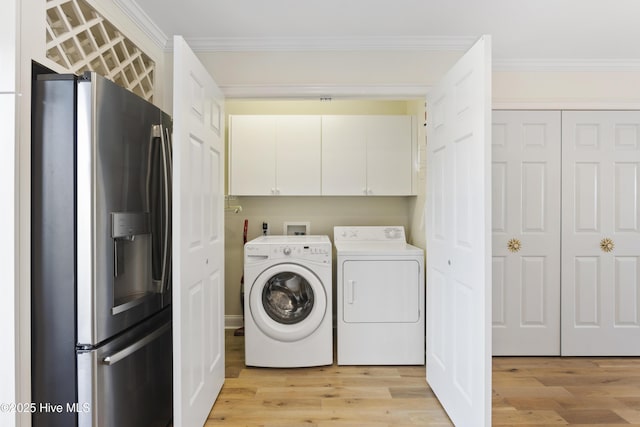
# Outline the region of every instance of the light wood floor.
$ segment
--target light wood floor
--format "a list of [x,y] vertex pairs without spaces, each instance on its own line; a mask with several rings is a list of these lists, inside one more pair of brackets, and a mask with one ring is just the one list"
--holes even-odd
[[[394,426],[452,426],[450,421],[424,379],[424,367],[379,367],[333,366],[298,369],[279,369],[247,368],[244,364],[244,337],[233,337],[233,331],[226,331],[226,382],[204,426],[362,426],[371,427]],[[640,424],[640,358],[506,358],[500,357],[493,360],[493,426],[554,425],[593,426]]]

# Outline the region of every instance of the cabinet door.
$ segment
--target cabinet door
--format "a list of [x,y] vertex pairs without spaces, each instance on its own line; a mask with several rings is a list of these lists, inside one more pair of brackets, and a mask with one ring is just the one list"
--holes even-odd
[[640,184],[640,111],[575,111],[562,113],[562,178],[563,182],[562,227],[562,355],[640,356],[640,208],[638,199]]
[[321,116],[277,116],[276,121],[276,137],[277,141],[276,158],[276,195],[321,195]]
[[276,194],[276,122],[272,116],[230,116],[229,146],[230,154],[229,162],[230,174],[229,193],[233,195],[269,195]]
[[363,116],[322,116],[322,195],[366,195],[366,135],[365,128],[367,119]]
[[412,116],[368,116],[366,125],[367,139],[366,155],[367,159],[367,186],[366,191],[368,195],[411,195],[413,170],[412,163]]
[[492,156],[493,310],[493,355],[560,355],[560,166],[561,136],[559,111],[493,111]]

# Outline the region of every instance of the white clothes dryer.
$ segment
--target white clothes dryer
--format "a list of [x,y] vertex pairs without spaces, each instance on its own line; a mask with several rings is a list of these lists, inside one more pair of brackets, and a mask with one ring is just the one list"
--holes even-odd
[[424,253],[422,249],[406,243],[404,228],[399,226],[377,227],[334,227],[334,236],[337,258],[337,361],[339,365],[422,365],[425,360],[425,298]]
[[245,244],[244,250],[245,304],[245,362],[247,366],[272,367],[302,367],[328,365],[333,363],[332,304],[332,247],[328,236],[262,236]]

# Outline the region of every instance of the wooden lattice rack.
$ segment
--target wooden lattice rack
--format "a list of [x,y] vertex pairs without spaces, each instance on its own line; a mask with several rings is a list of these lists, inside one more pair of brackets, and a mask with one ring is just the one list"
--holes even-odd
[[94,71],[137,94],[147,100],[152,101],[154,93],[154,74],[155,62],[152,60],[114,26],[83,0],[47,0],[46,47],[47,57],[76,75],[86,71]]

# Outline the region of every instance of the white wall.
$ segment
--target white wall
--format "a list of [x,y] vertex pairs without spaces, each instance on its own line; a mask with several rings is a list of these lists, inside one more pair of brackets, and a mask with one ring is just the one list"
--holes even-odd
[[[16,177],[15,173],[16,153],[16,91],[18,28],[17,4],[15,0],[3,1],[3,9],[0,15],[0,84],[0,198],[2,205],[0,212],[0,223],[5,231],[0,242],[0,305],[0,379],[0,403],[18,402],[19,382],[17,360],[20,358],[15,344],[18,338],[17,317],[18,294],[17,269],[15,254],[17,241],[16,214]],[[12,426],[16,419],[16,413],[0,410],[0,425]]]
[[640,109],[640,68],[633,71],[524,71],[520,72],[512,71],[494,71],[493,76],[493,108],[513,108],[562,109]]
[[[426,93],[426,85],[430,85],[436,80],[461,56],[462,52],[418,51],[397,50],[395,51],[321,51],[293,52],[289,51],[247,52],[197,52],[198,56],[221,88],[229,93],[245,88],[259,88],[264,86],[293,88],[300,87],[311,87],[319,89],[317,95],[323,95],[322,91],[323,87],[362,87],[370,91],[383,91],[388,85],[398,88],[419,86]],[[341,93],[326,93],[338,97]]]
[[3,64],[0,68],[0,93],[11,93],[15,92],[16,84],[16,71],[17,35],[17,21],[18,17],[16,0],[5,0],[3,3],[3,9],[0,15],[0,64]]
[[[0,209],[0,222],[5,230],[0,241],[0,302],[0,364],[0,403],[17,402],[19,379],[17,374],[19,355],[15,344],[18,338],[17,317],[16,307],[18,306],[16,251],[17,235],[16,221],[15,160],[15,124],[16,94],[0,94],[0,200],[2,200],[2,209]],[[0,426],[12,425],[14,414],[0,410]]]

